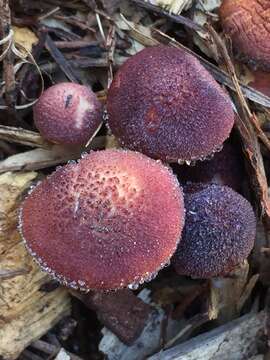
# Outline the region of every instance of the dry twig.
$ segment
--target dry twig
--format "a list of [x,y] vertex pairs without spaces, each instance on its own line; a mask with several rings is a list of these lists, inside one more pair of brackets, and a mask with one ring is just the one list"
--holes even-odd
[[[15,118],[16,91],[15,74],[13,65],[14,61],[14,55],[11,47],[12,39],[12,35],[10,40],[4,42],[2,47],[4,55],[3,64],[3,77],[5,85],[5,101],[10,115]],[[2,39],[9,38],[12,33],[11,24],[11,15],[9,5],[9,0],[0,0],[0,40]]]

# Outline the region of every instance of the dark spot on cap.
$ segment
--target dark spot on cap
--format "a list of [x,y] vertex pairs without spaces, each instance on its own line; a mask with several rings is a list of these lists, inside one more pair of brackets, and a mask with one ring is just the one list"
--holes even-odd
[[65,104],[65,108],[66,108],[70,105],[73,95],[69,94],[66,98]]

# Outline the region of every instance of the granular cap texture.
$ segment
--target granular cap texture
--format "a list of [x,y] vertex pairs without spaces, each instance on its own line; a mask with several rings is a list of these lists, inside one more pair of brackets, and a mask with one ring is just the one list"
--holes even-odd
[[49,88],[43,93],[34,107],[33,111],[34,121],[37,128],[41,134],[45,139],[55,143],[66,145],[84,145],[95,133],[102,121],[102,107],[100,102],[90,88],[78,84],[70,83],[60,83]]
[[229,135],[234,122],[234,115],[229,98],[208,72],[204,69],[196,58],[182,50],[166,46],[157,46],[143,50],[126,61],[118,71],[109,89],[107,105],[109,120],[109,127],[124,147],[142,152],[151,157],[173,162],[178,161],[187,161],[203,159],[221,147],[224,141]]
[[208,278],[226,275],[236,266],[242,262],[247,258],[253,247],[255,238],[256,224],[255,216],[252,208],[248,201],[229,187],[217,185],[205,185],[201,184],[201,186],[191,187],[191,192],[185,193],[186,220],[181,242],[178,247],[177,251],[173,258],[173,263],[176,270],[179,274],[187,275],[197,278]]
[[259,67],[265,70],[270,70],[270,45],[269,41],[270,33],[270,4],[269,0],[223,0],[220,10],[220,17],[224,31],[227,34],[231,37],[234,49],[237,55],[243,60],[256,68]]
[[182,191],[171,171],[160,163],[136,152],[116,150],[105,150],[88,154],[77,163],[69,164],[57,170],[48,178],[39,184],[24,201],[21,212],[20,223],[21,232],[27,246],[42,267],[63,283],[73,288],[106,290],[122,288],[132,284],[137,284],[149,279],[170,260],[180,239],[184,221],[184,209]]

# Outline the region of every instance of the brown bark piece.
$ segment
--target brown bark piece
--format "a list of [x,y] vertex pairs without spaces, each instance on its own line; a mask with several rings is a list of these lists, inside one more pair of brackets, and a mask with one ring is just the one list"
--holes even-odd
[[152,311],[152,307],[144,302],[136,296],[130,290],[126,289],[120,291],[105,293],[97,292],[79,296],[86,306],[96,311],[101,322],[108,328],[124,343],[130,345],[138,338],[144,328],[148,317]]
[[18,209],[22,194],[29,186],[31,181],[36,177],[36,173],[32,172],[24,173],[6,173],[0,176],[0,185],[1,189],[0,196],[0,356],[6,359],[15,359],[26,346],[43,335],[57,322],[64,316],[69,314],[70,310],[70,302],[68,294],[65,289],[59,288],[57,290],[47,293],[39,291],[41,285],[48,281],[48,277],[45,273],[41,272],[26,250],[17,229],[17,223]]

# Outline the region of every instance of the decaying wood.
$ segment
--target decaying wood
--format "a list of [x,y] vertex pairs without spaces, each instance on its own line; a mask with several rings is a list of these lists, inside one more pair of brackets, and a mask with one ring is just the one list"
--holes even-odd
[[[10,112],[14,115],[14,111],[16,102],[16,90],[15,75],[13,63],[14,63],[14,55],[9,41],[3,45],[3,51],[2,51],[5,55],[3,61],[3,78],[5,82],[5,101],[8,108]],[[8,36],[12,30],[11,27],[11,17],[9,5],[9,0],[0,0],[0,40],[1,40]]]
[[65,163],[69,160],[78,158],[79,155],[72,154],[68,152],[59,151],[54,148],[52,149],[44,149],[38,148],[36,149],[13,155],[2,161],[0,161],[0,174],[9,171],[18,171],[37,170],[54,166]]
[[[81,360],[81,358],[80,357],[69,352],[64,350],[61,346],[60,344],[55,345],[41,340],[35,340],[31,345],[31,349],[34,349],[46,354],[50,357],[48,358],[54,358],[60,360]],[[30,352],[29,356],[31,360],[32,360],[33,356],[33,352]]]
[[102,324],[104,324],[109,329],[123,342],[128,345],[131,345],[139,337],[145,326],[150,315],[153,310],[151,306],[145,303],[140,299],[129,289],[124,289],[114,292],[105,293],[101,292],[91,292],[87,294],[81,294],[78,292],[71,292],[77,297],[88,307],[96,312]]
[[[44,148],[36,148],[36,149],[12,155],[4,160],[0,162],[0,174],[8,171],[15,171],[38,170],[65,163],[70,160],[74,160],[80,158],[82,152],[90,151],[92,149],[100,149],[105,148],[107,143],[115,144],[114,137],[112,136],[100,136],[94,138],[91,142],[88,147],[81,149],[68,148],[62,146],[56,145],[51,144],[48,149]],[[10,141],[18,142],[19,138],[18,134],[16,134],[16,138],[9,137]],[[36,138],[37,141],[40,138]],[[31,140],[33,140],[30,135]]]
[[215,329],[211,331],[198,336],[188,341],[169,350],[161,352],[149,358],[149,360],[229,360],[246,360],[252,358],[250,357],[260,354],[257,348],[257,344],[260,335],[262,335],[264,327],[264,321],[265,315],[263,311],[262,313],[249,314]]
[[[130,347],[125,344],[113,333],[108,329],[104,327],[102,331],[103,337],[99,345],[100,352],[103,352],[108,360],[131,360],[146,359],[146,357],[154,353],[160,349],[162,345],[163,327],[163,322],[166,317],[164,310],[159,307],[153,307],[151,312],[147,319],[145,326],[141,334]],[[164,341],[167,341],[175,336],[179,333],[180,329],[185,327],[185,321],[176,321],[169,318],[166,327],[166,332]],[[146,303],[150,303],[150,290],[145,289],[140,292],[141,293],[137,296]]]
[[[39,290],[42,285],[48,281],[48,276],[43,273],[33,261],[31,256],[27,252],[17,229],[18,221],[18,210],[22,196],[36,176],[35,172],[17,173],[6,173],[0,176],[0,185],[1,189],[0,198],[0,356],[6,359],[15,359],[24,348],[34,340],[46,333],[50,328],[64,316],[69,314],[70,310],[70,302],[68,294],[65,289],[59,288],[54,291],[46,293]],[[2,278],[1,273],[5,275]]]

